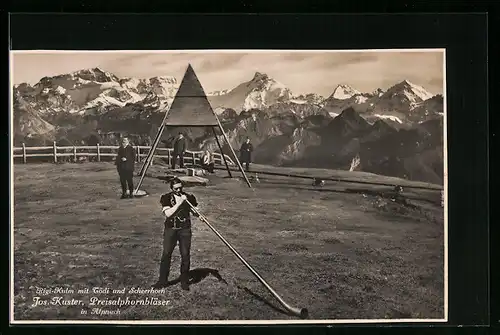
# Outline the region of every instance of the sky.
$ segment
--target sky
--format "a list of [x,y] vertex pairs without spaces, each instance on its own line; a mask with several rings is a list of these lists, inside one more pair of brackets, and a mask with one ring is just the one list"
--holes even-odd
[[371,92],[378,88],[386,89],[393,85],[406,79],[415,84],[422,86],[432,94],[443,94],[444,54],[441,50],[420,51],[407,51],[329,52],[325,51],[311,52],[270,51],[260,52],[243,51],[233,52],[210,51],[192,52],[123,52],[118,51],[108,52],[30,52],[12,52],[12,84],[28,83],[34,86],[43,76],[53,76],[89,68],[99,67],[120,77],[150,78],[156,76],[174,76],[180,82],[188,64],[191,64],[206,92],[233,88],[242,83],[251,80],[256,72],[265,73],[290,88],[294,94],[316,93],[328,97],[338,84],[347,84],[362,92]]

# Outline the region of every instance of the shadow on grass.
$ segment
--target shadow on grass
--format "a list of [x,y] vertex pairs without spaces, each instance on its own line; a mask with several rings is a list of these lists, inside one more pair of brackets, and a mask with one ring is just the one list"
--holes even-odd
[[[189,283],[190,285],[199,283],[204,279],[211,275],[220,281],[227,285],[228,285],[227,281],[221,276],[218,270],[209,268],[197,268],[189,271]],[[276,311],[282,314],[286,315],[293,316],[290,312],[278,307],[266,299],[255,293],[246,287],[244,287],[237,285],[237,288],[242,290],[249,294],[253,297],[262,302]],[[172,286],[180,283],[180,276],[174,280],[167,282],[167,286]]]
[[[190,285],[195,284],[200,282],[207,277],[211,275],[220,281],[226,284],[227,285],[228,284],[226,280],[222,278],[218,270],[209,268],[198,268],[189,271],[189,283]],[[170,281],[167,282],[167,286],[171,286],[180,283],[180,277],[179,277],[174,280]]]
[[[277,188],[281,188],[289,190],[312,191],[331,193],[356,194],[368,194],[374,196],[378,196],[389,199],[392,197],[392,194],[387,192],[381,191],[376,191],[364,189],[354,189],[350,188],[340,189],[330,189],[322,187],[298,186],[292,186],[288,184],[277,182],[267,181],[266,179],[265,184],[270,184]],[[440,206],[440,202],[433,200],[421,197],[408,196],[404,196],[404,199],[425,202],[434,205]],[[404,205],[417,208],[417,206],[412,205],[405,202]]]

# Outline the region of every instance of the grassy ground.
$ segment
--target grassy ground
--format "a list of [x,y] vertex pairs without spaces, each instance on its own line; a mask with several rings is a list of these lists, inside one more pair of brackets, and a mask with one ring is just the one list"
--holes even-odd
[[[262,178],[251,192],[239,178],[225,178],[226,172],[218,171],[208,187],[193,187],[186,190],[196,195],[200,203],[199,209],[220,232],[289,304],[308,308],[311,319],[444,318],[443,229],[443,209],[436,203],[436,192],[418,191],[407,195],[415,208],[399,204],[370,191],[366,185],[328,184],[320,192],[312,188],[308,180]],[[142,299],[147,296],[170,301],[167,306],[123,306],[119,315],[95,316],[87,306],[32,306],[34,296],[45,298],[60,296],[88,301],[93,294],[80,294],[75,290],[96,287],[107,287],[114,289],[138,287],[147,289],[157,280],[163,229],[159,200],[161,194],[169,191],[168,185],[155,178],[146,178],[142,188],[152,194],[145,198],[120,200],[116,171],[111,163],[89,163],[85,164],[64,164],[16,165],[14,173],[14,233],[15,319],[68,319],[215,320],[290,319],[294,317],[284,314],[279,304],[204,223],[194,218],[191,265],[195,282],[187,293],[177,284],[171,285],[164,294],[102,294],[101,298],[117,298]],[[44,297],[36,293],[36,287],[74,288],[75,294],[50,294]],[[173,256],[171,280],[178,277],[180,258],[177,247]],[[163,174],[162,167],[154,166],[149,171],[154,177]],[[104,306],[108,310],[117,310],[115,306]],[[80,314],[83,308],[89,314]]]

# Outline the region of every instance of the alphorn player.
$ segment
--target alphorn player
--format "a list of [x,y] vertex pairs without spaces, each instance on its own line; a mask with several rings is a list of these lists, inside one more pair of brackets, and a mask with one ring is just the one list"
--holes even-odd
[[191,225],[191,219],[190,215],[192,211],[189,205],[186,201],[187,200],[194,206],[198,205],[195,196],[184,192],[182,181],[178,178],[174,178],[170,183],[171,192],[162,195],[160,199],[160,203],[162,207],[162,211],[165,217],[163,240],[163,249],[160,266],[158,282],[152,287],[157,288],[161,288],[167,286],[170,269],[172,253],[178,241],[181,258],[180,276],[181,286],[182,290],[189,290],[190,251],[192,234]]

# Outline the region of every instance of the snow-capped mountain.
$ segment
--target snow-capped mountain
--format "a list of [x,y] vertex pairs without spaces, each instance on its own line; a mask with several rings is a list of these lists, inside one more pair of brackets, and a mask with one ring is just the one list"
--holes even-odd
[[172,101],[178,88],[177,78],[166,76],[159,76],[147,79],[129,78],[119,78],[115,75],[99,68],[92,68],[52,77],[45,77],[32,87],[27,84],[14,85],[14,95],[21,96],[36,110],[41,114],[67,113],[72,114],[93,115],[105,112],[108,110],[124,106],[142,101],[153,92],[163,104],[167,104]]
[[288,101],[292,96],[292,92],[283,84],[263,73],[256,72],[253,78],[249,81],[241,84],[225,93],[217,94],[209,96],[210,103],[218,114],[229,108],[233,109],[238,113],[255,108],[263,108],[274,104],[281,101]]
[[433,95],[422,87],[414,84],[406,80],[405,80],[388,89],[387,91],[377,98],[377,108],[380,110],[387,110],[408,111],[416,107],[420,103],[433,97]]
[[226,90],[222,90],[214,91],[206,93],[207,96],[218,96],[226,94],[230,92],[232,90],[230,89],[224,89]]
[[414,121],[420,123],[428,119],[432,118],[436,118],[440,116],[444,116],[444,105],[443,96],[439,94],[434,96],[431,98],[417,104],[415,106],[410,112],[411,117],[413,117]]
[[378,88],[371,93],[372,96],[376,96],[378,97],[382,96],[385,92],[383,89],[379,88]]
[[341,100],[348,99],[356,95],[360,95],[362,93],[357,90],[346,84],[342,84],[337,86],[332,94],[329,98],[331,98]]
[[364,93],[356,94],[348,98],[344,99],[335,98],[333,93],[325,102],[325,109],[329,111],[332,116],[338,115],[344,110],[348,108],[352,108],[359,113],[369,121],[374,121],[378,119],[388,120],[401,124],[418,122],[433,117],[438,113],[442,112],[442,107],[439,111],[433,112],[425,111],[424,109],[439,108],[439,104],[424,104],[424,102],[433,98],[433,94],[427,91],[422,87],[405,80],[392,86],[386,91],[378,89],[371,93]]
[[[379,88],[372,93],[363,93],[347,84],[338,85],[327,99],[315,93],[295,95],[283,84],[264,73],[256,72],[251,80],[243,83],[232,89],[225,89],[207,94],[214,109],[218,114],[230,109],[238,113],[257,108],[273,114],[289,111],[303,117],[318,113],[336,117],[348,108],[352,108],[370,122],[375,122],[378,118],[400,124],[420,122],[443,114],[442,97],[435,97],[422,87],[405,80],[385,90]],[[148,79],[127,77],[121,78],[100,68],[91,68],[56,76],[42,78],[36,85],[22,84],[14,86],[14,95],[20,97],[41,115],[67,114],[82,115],[99,115],[115,109],[122,109],[131,104],[139,104],[150,109],[162,110],[171,103],[179,87],[179,81],[173,76],[156,76]],[[50,123],[54,119],[46,118]]]
[[293,103],[300,104],[311,104],[315,105],[322,106],[323,103],[325,99],[324,97],[318,94],[314,93],[309,93],[307,94],[303,94],[295,96],[292,97],[289,101]]

